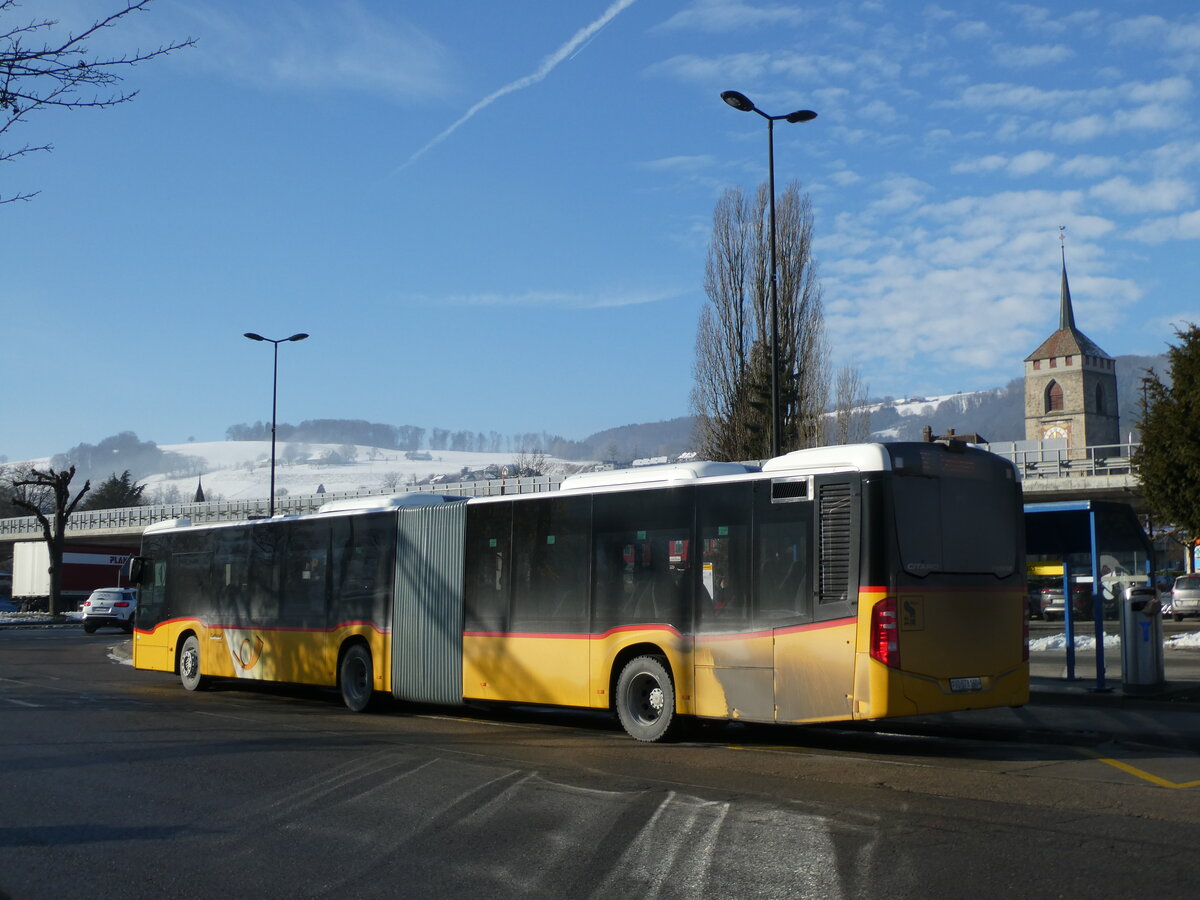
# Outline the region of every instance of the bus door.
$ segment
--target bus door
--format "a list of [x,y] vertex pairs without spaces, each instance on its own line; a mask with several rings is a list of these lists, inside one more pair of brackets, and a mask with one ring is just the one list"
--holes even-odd
[[699,558],[695,596],[695,712],[704,717],[774,721],[773,631],[756,626],[753,573],[756,557],[752,528],[755,487],[753,482],[697,487],[697,531]]
[[857,629],[853,601],[857,596],[859,497],[857,484],[844,476],[802,476],[757,483],[756,524],[760,579],[758,592],[759,618],[773,630],[775,719],[781,723],[848,718],[852,708],[856,633]]
[[134,665],[139,668],[169,670],[173,661],[166,652],[170,636],[168,628],[159,627],[167,618],[167,582],[169,551],[168,544],[147,542],[143,550],[143,567],[138,585],[138,608],[135,614],[135,631],[133,639]]

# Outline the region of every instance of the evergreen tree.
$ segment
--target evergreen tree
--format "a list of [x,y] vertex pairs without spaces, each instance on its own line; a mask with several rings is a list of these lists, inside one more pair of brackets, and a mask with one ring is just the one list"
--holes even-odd
[[1143,382],[1142,416],[1139,424],[1142,443],[1133,460],[1149,505],[1159,523],[1175,525],[1193,539],[1200,537],[1200,327],[1190,324],[1176,332],[1180,344],[1170,346],[1167,357],[1170,368],[1170,384],[1166,383],[1151,368]]
[[94,489],[80,508],[84,510],[105,509],[114,509],[146,505],[146,501],[142,496],[146,485],[134,482],[128,469],[119,476],[114,473]]

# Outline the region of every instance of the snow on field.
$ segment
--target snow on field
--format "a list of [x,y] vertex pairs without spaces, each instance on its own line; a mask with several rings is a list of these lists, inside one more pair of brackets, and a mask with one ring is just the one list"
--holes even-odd
[[[315,495],[322,486],[326,493],[383,489],[389,485],[405,485],[445,474],[452,483],[464,469],[475,471],[514,464],[515,454],[456,451],[429,451],[430,459],[409,459],[403,451],[357,446],[347,453],[346,445],[279,442],[276,447],[276,492],[286,491],[288,495]],[[192,500],[199,480],[208,499],[220,498],[228,500],[264,498],[270,490],[270,441],[244,441],[240,442],[201,442],[161,446],[162,450],[192,458],[196,462],[177,471],[142,478],[148,498],[175,487],[182,501]],[[569,474],[589,464],[546,458],[542,474]],[[333,454],[351,458],[337,463],[321,461]]]

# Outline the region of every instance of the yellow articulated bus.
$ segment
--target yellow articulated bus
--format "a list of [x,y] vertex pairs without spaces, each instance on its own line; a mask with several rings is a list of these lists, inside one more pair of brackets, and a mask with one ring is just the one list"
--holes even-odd
[[995,455],[959,445],[895,443],[799,450],[757,466],[701,462],[571,476],[555,492],[470,499],[424,493],[332,502],[313,515],[200,527],[180,519],[148,528],[133,574],[140,590],[133,653],[136,668],[176,672],[186,688],[196,691],[213,678],[261,679],[338,687],[348,708],[363,711],[378,692],[415,702],[446,704],[486,701],[614,710],[630,736],[646,742],[663,739],[682,716],[788,723],[858,720],[1024,704],[1029,694],[1022,502],[1013,466]]

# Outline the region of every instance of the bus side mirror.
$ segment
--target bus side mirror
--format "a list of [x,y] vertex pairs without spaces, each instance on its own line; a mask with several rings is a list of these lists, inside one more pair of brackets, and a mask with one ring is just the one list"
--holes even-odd
[[146,569],[146,559],[138,556],[131,556],[128,563],[129,575],[128,579],[130,584],[140,584]]

